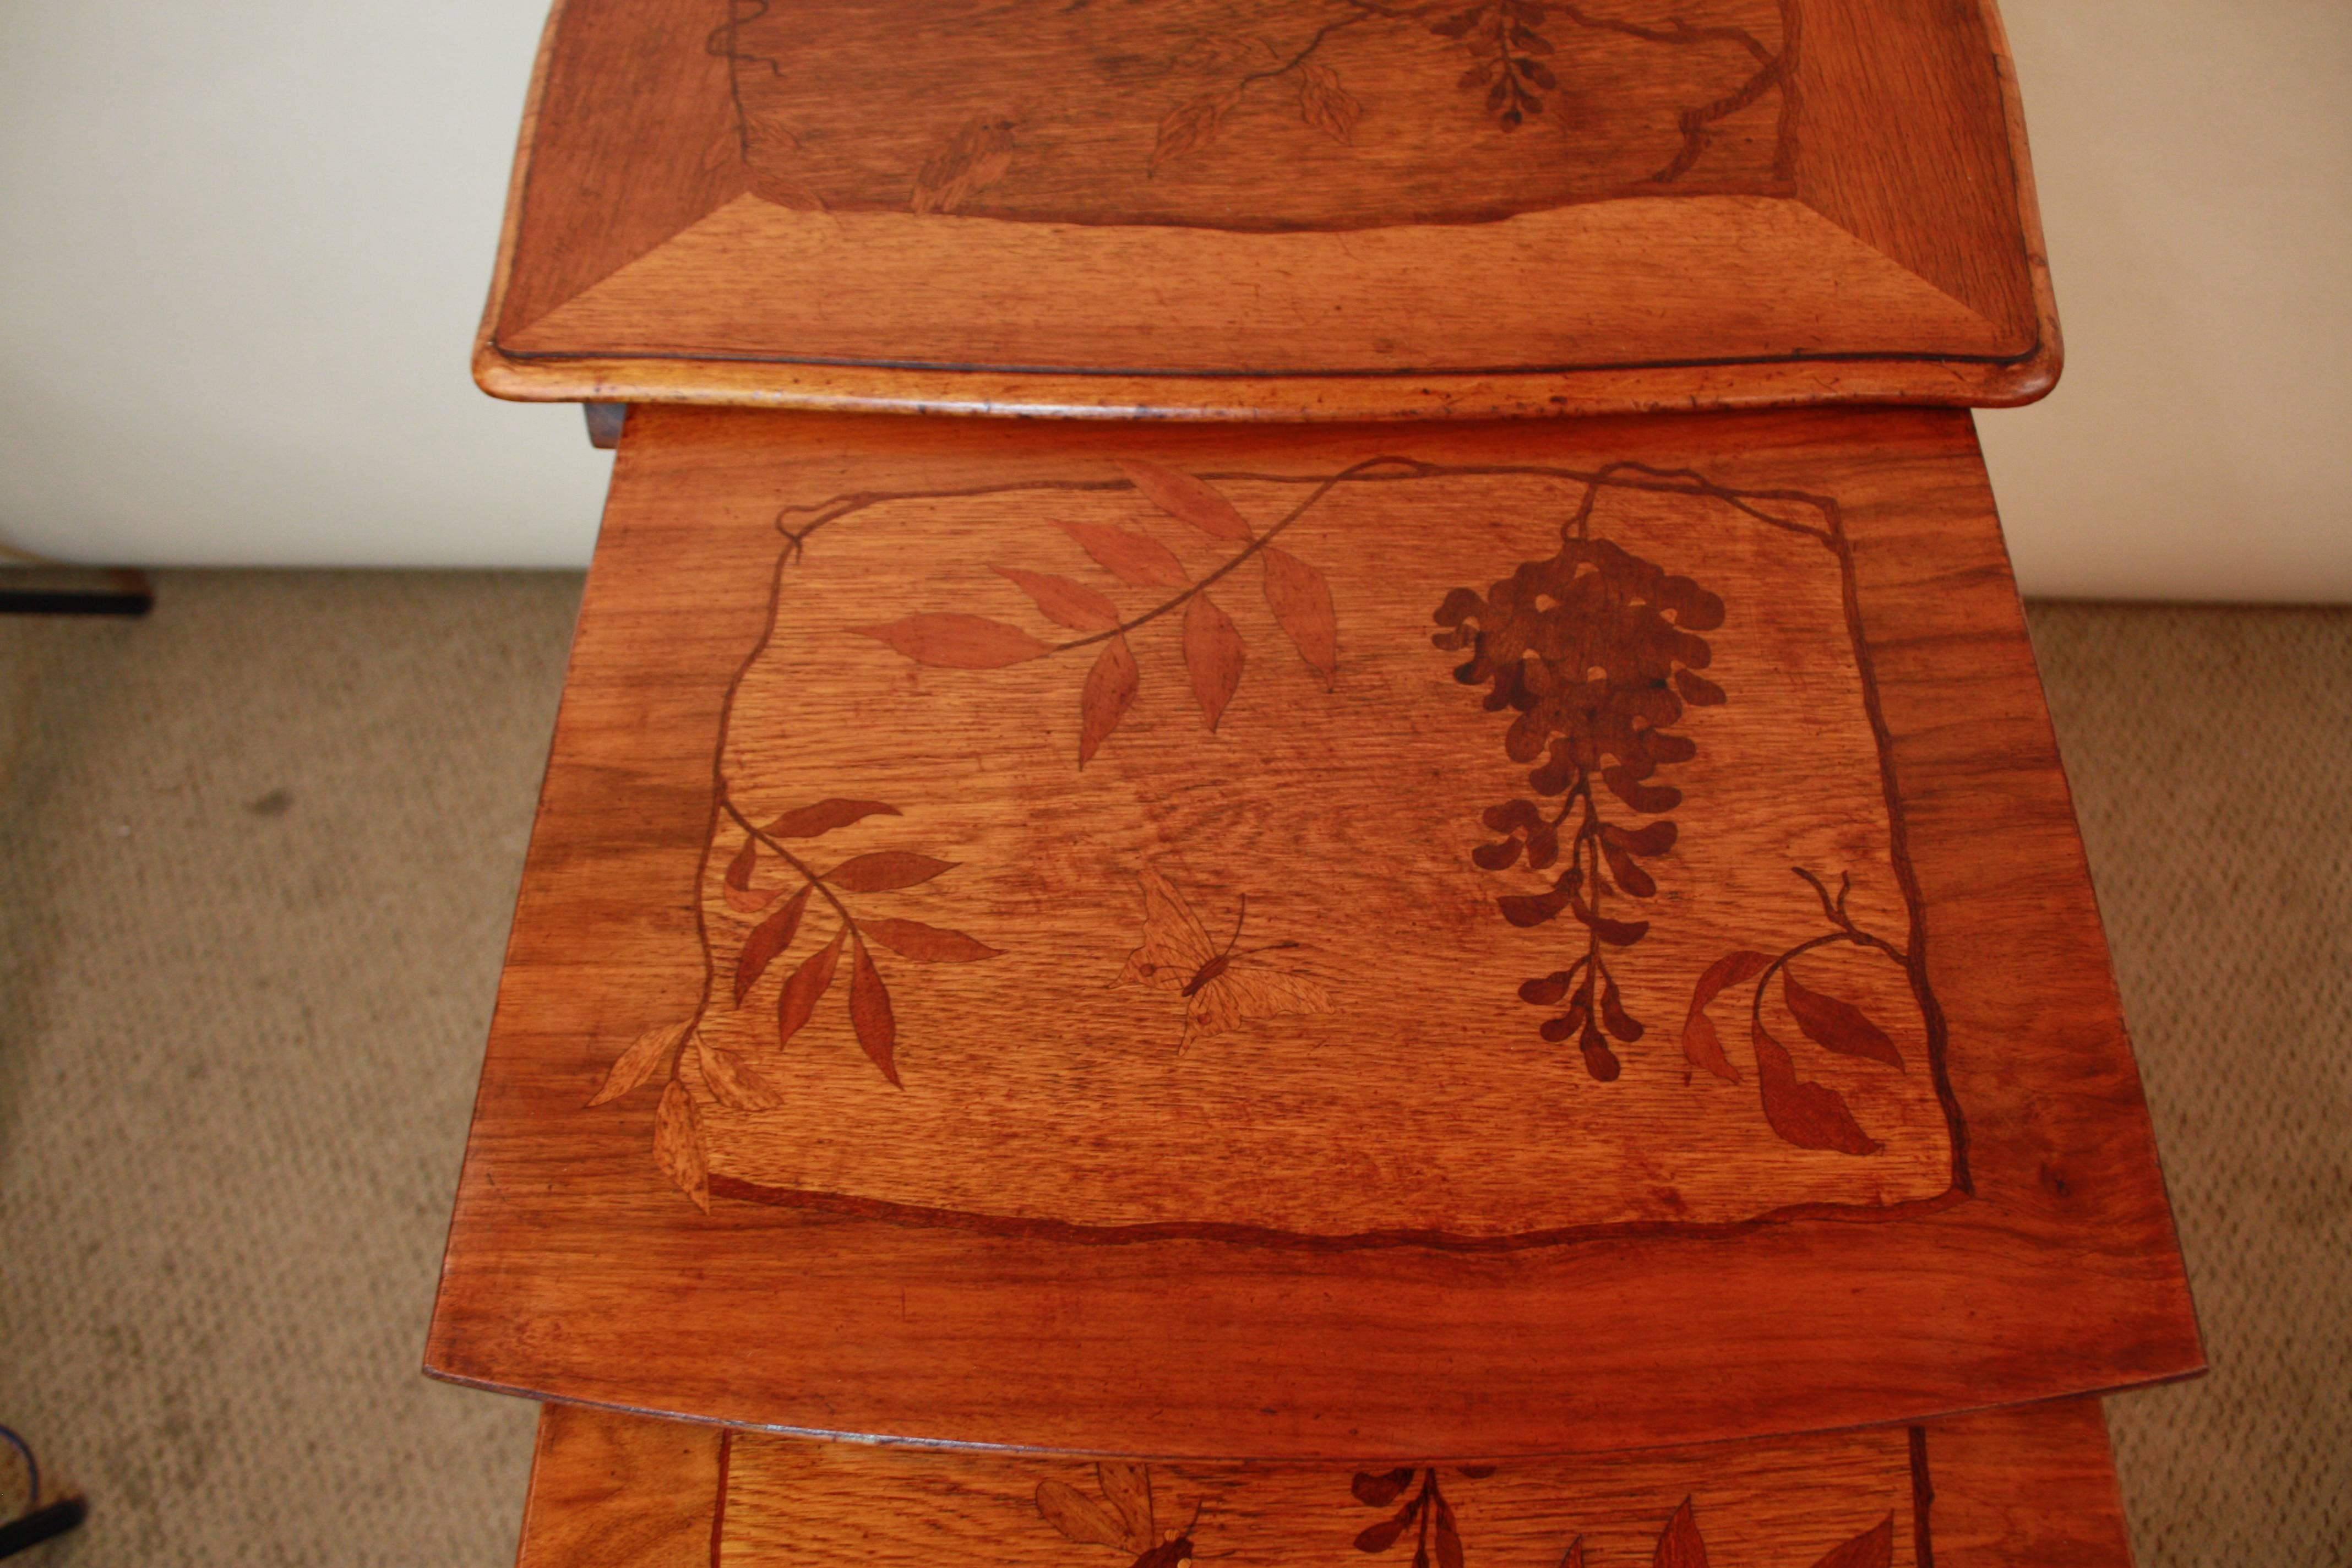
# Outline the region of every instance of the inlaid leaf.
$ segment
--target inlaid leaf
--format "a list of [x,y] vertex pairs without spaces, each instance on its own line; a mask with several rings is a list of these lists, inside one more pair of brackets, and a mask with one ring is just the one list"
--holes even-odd
[[1412,1513],[1412,1504],[1407,1504],[1397,1515],[1364,1529],[1355,1537],[1353,1544],[1358,1551],[1367,1553],[1377,1553],[1384,1552],[1393,1545],[1410,1521]]
[[1218,540],[1245,543],[1254,538],[1254,531],[1231,501],[1202,479],[1157,464],[1139,459],[1121,461],[1118,465],[1136,485],[1139,491],[1170,515]]
[[945,612],[917,615],[887,624],[852,628],[856,634],[879,640],[917,663],[940,668],[968,669],[991,669],[1007,667],[1051,652],[1051,647],[1018,627],[984,617],[961,613]]
[[673,1078],[666,1087],[656,1112],[655,1157],[659,1170],[706,1214],[709,1211],[709,1173],[698,1114],[684,1085]]
[[1352,132],[1362,110],[1360,103],[1345,89],[1334,69],[1316,62],[1309,62],[1302,68],[1299,98],[1301,115],[1304,121],[1343,143],[1351,143]]
[[1118,725],[1137,698],[1139,688],[1139,668],[1124,637],[1115,637],[1106,643],[1087,676],[1081,693],[1081,728],[1078,759],[1082,769]]
[[753,1111],[772,1110],[782,1103],[781,1097],[740,1054],[711,1047],[708,1040],[698,1037],[698,1059],[705,1080],[719,1102],[736,1110]]
[[1320,571],[1284,551],[1269,545],[1260,551],[1265,569],[1265,591],[1269,608],[1304,660],[1321,676],[1328,690],[1336,679],[1337,652],[1336,616],[1328,582]]
[[826,946],[803,962],[786,981],[779,1003],[779,1047],[785,1044],[811,1019],[817,1005],[832,984],[846,932],[838,932]]
[[1009,169],[1013,144],[1012,121],[984,119],[971,121],[948,138],[919,168],[914,182],[911,205],[915,213],[952,212],[982,189],[1001,179]]
[[963,933],[908,920],[884,918],[861,920],[860,931],[904,957],[927,962],[974,962],[999,956],[1002,952]]
[[1705,1009],[1725,988],[1754,980],[1771,965],[1769,956],[1753,952],[1737,951],[1717,960],[1704,972],[1696,985],[1681,1038],[1687,1060],[1727,1081],[1738,1082],[1740,1075],[1726,1056],[1719,1038]]
[[1164,163],[1186,156],[1213,142],[1224,118],[1243,97],[1239,88],[1196,96],[1171,110],[1160,122],[1147,172],[1154,174]]
[[1752,1030],[1761,1100],[1767,1121],[1780,1137],[1799,1147],[1859,1155],[1874,1154],[1885,1145],[1871,1137],[1857,1124],[1843,1097],[1826,1085],[1798,1079],[1789,1052],[1769,1036],[1759,1020]]
[[1559,1568],[1585,1568],[1585,1560],[1580,1535],[1572,1540],[1561,1560]]
[[1048,617],[1062,626],[1086,633],[1110,631],[1119,626],[1119,612],[1113,602],[1097,591],[1068,577],[998,565],[992,569],[1024,590]]
[[1650,921],[1622,921],[1600,915],[1586,905],[1575,881],[1566,881],[1568,907],[1570,913],[1602,942],[1612,946],[1630,947],[1639,942],[1648,933]]
[[918,853],[892,850],[860,855],[836,867],[823,879],[839,890],[862,893],[891,891],[921,884],[952,868],[957,864]]
[[1674,683],[1685,700],[1694,706],[1711,706],[1724,704],[1727,700],[1724,688],[1685,668],[1677,668],[1674,673]]
[[828,210],[823,195],[809,181],[800,175],[786,173],[770,164],[753,167],[751,179],[751,191],[762,199],[795,211],[822,212]]
[[784,906],[752,931],[740,952],[734,981],[734,1000],[740,1005],[776,956],[789,947],[796,934],[813,889],[805,885]]
[[833,797],[782,815],[764,829],[770,837],[787,838],[815,837],[873,815],[900,816],[898,808],[886,803]]
[[1623,1005],[1619,988],[1612,978],[1602,986],[1601,1018],[1609,1035],[1621,1042],[1630,1044],[1638,1041],[1644,1033],[1644,1026],[1632,1016]]
[[1239,684],[1246,654],[1239,633],[1231,619],[1202,593],[1194,594],[1185,612],[1182,638],[1186,663],[1196,700],[1213,732]]
[[887,990],[862,937],[854,940],[849,1008],[853,1026],[861,1047],[894,1087],[900,1083],[895,1065],[895,1020]]
[[1433,1534],[1437,1568],[1465,1568],[1463,1545],[1450,1503],[1441,1496],[1437,1500],[1437,1514]]
[[1662,1531],[1654,1555],[1653,1568],[1707,1568],[1707,1556],[1703,1539],[1696,1524],[1691,1499],[1685,1498]]
[[1609,789],[1632,808],[1646,815],[1659,815],[1675,810],[1682,802],[1683,793],[1674,786],[1647,784],[1636,778],[1630,770],[1621,764],[1602,769],[1602,780]]
[[1622,848],[1603,837],[1600,846],[1612,879],[1617,887],[1631,896],[1647,898],[1655,893],[1657,885],[1654,879]]
[[749,837],[730,862],[722,879],[722,892],[730,906],[746,912],[756,912],[773,901],[782,891],[782,887],[763,892],[751,890],[750,881],[757,868],[759,840]]
[[1178,558],[1163,544],[1148,535],[1103,524],[1064,521],[1058,525],[1098,564],[1132,587],[1174,587],[1185,585],[1190,580]]
[[1139,1551],[1154,1542],[1156,1533],[1153,1504],[1148,1467],[1104,1460],[1097,1466],[1098,1484],[1127,1526],[1129,1549]]
[[691,1020],[646,1030],[639,1035],[614,1063],[599,1089],[587,1104],[591,1109],[624,1096],[645,1082],[684,1038],[691,1025]]
[[1039,1513],[1066,1538],[1076,1542],[1118,1548],[1125,1545],[1127,1536],[1123,1523],[1097,1502],[1060,1480],[1041,1480],[1034,1494]]
[[1843,1000],[1816,992],[1800,983],[1791,968],[1784,967],[1782,976],[1784,999],[1803,1033],[1820,1046],[1841,1054],[1869,1058],[1906,1069],[1899,1049],[1881,1028],[1856,1007]]
[[1496,900],[1498,909],[1511,926],[1529,928],[1552,921],[1569,905],[1566,893],[1556,890],[1545,894],[1504,896]]
[[1817,1561],[1812,1568],[1890,1568],[1893,1560],[1894,1523],[1891,1513],[1877,1525],[1835,1548]]
[[1602,841],[1636,856],[1647,858],[1664,854],[1672,848],[1678,836],[1677,825],[1669,819],[1647,824],[1637,829],[1629,830],[1613,824],[1601,823],[1599,830]]
[[1357,1472],[1351,1482],[1351,1491],[1360,1502],[1371,1507],[1385,1507],[1394,1502],[1411,1482],[1415,1472],[1406,1466],[1381,1473]]

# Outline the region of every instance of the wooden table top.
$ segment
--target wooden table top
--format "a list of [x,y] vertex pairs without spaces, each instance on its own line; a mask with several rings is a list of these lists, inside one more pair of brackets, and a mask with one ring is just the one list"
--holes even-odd
[[2015,87],[1991,0],[1633,0],[1598,9],[1546,0],[1160,0],[1148,6],[988,0],[561,0],[551,20],[530,102],[494,294],[477,349],[478,377],[499,395],[548,399],[720,402],[844,409],[1343,419],[1614,412],[1813,402],[2019,403],[2049,390],[2061,353]]
[[1702,1568],[1707,1563],[1823,1568],[2130,1568],[2126,1531],[2097,1403],[2075,1401],[1925,1424],[1748,1444],[1500,1466],[1179,1466],[1103,1463],[826,1444],[549,1405],[541,1416],[518,1568],[740,1568],[778,1563],[929,1567],[941,1562],[1064,1568],[1176,1568],[1187,1562],[1459,1568],[1465,1563]]
[[2189,1374],[2202,1364],[2172,1228],[2076,831],[1969,416],[1947,410],[1834,411],[1403,428],[1043,426],[646,407],[632,415],[583,609],[484,1072],[427,1358],[437,1375],[537,1395],[782,1428],[1162,1458],[1483,1458],[1645,1447],[1898,1421]]

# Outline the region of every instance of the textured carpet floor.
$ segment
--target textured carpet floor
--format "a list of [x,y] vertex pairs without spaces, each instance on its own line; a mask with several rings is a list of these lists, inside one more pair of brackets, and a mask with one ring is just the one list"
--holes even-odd
[[[94,1503],[91,1523],[29,1564],[501,1564],[511,1558],[533,1415],[523,1404],[427,1384],[415,1371],[477,1064],[579,584],[570,576],[172,574],[146,624],[0,623],[0,1421],[20,1427]],[[2216,1372],[2207,1381],[2115,1401],[2111,1416],[2143,1566],[2352,1562],[2352,614],[2040,607],[2033,623],[2148,1086]]]

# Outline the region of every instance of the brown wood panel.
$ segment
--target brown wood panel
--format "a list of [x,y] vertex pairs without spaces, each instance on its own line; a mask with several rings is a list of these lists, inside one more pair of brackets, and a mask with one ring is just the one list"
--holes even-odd
[[1636,0],[1607,11],[1537,0],[1389,6],[1356,1],[1184,0],[1147,8],[1067,7],[1046,0],[914,5],[669,0],[657,9],[571,0],[551,25],[476,374],[502,396],[772,403],[813,407],[1351,418],[1610,411],[1811,401],[2023,402],[2048,390],[2059,359],[2016,107],[1990,5],[1910,0],[1886,16],[1841,0]]
[[[550,1406],[543,1415],[520,1563],[639,1568],[700,1563],[1134,1563],[1157,1568],[1211,1559],[1244,1563],[1463,1562],[1590,1564],[1728,1563],[1840,1568],[2129,1568],[2124,1522],[2100,1411],[2087,1400],[1958,1417],[1920,1426],[1502,1466],[1344,1466],[1127,1465],[819,1443],[741,1431],[701,1431],[633,1416]],[[661,1467],[639,1456],[681,1452],[691,1443],[692,1462]]]
[[2201,1363],[2162,1187],[2068,801],[1968,416],[1925,410],[1273,431],[824,418],[649,407],[631,417],[583,612],[496,1016],[427,1360],[437,1375],[540,1394],[779,1427],[1180,1458],[1532,1455],[1824,1429],[2187,1375]]
[[517,1568],[705,1568],[710,1560],[721,1500],[721,1461],[729,1445],[726,1433],[705,1426],[629,1417],[569,1406],[551,1405],[541,1408]]

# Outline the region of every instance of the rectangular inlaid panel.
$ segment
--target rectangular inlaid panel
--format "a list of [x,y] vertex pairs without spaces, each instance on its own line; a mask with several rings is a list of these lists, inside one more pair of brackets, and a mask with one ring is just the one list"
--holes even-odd
[[1020,1563],[1176,1568],[1186,1562],[1332,1565],[1508,1563],[1692,1568],[1708,1563],[1826,1568],[2012,1568],[2021,1563],[2127,1568],[2129,1558],[2103,1422],[2094,1402],[1965,1416],[1927,1426],[1565,1461],[1380,1467],[1100,1463],[824,1444],[550,1405],[542,1414],[520,1568],[756,1568],[766,1563],[845,1564]]
[[[633,417],[587,601],[490,1049],[434,1342],[437,1371],[537,1393],[793,1428],[1165,1455],[1561,1451],[1882,1420],[2178,1374],[2197,1365],[2176,1251],[2080,858],[1966,416],[1880,413],[1285,436],[803,418],[645,409]],[[706,1323],[646,1343],[633,1323]]]
[[1525,0],[1395,6],[1352,0],[1166,0],[1150,6],[1061,4],[565,0],[550,24],[479,371],[492,390],[519,395],[1199,415],[1419,416],[1833,400],[2017,401],[2047,390],[2058,353],[2016,106],[1990,6],[1916,0],[1628,0],[1610,10]]

